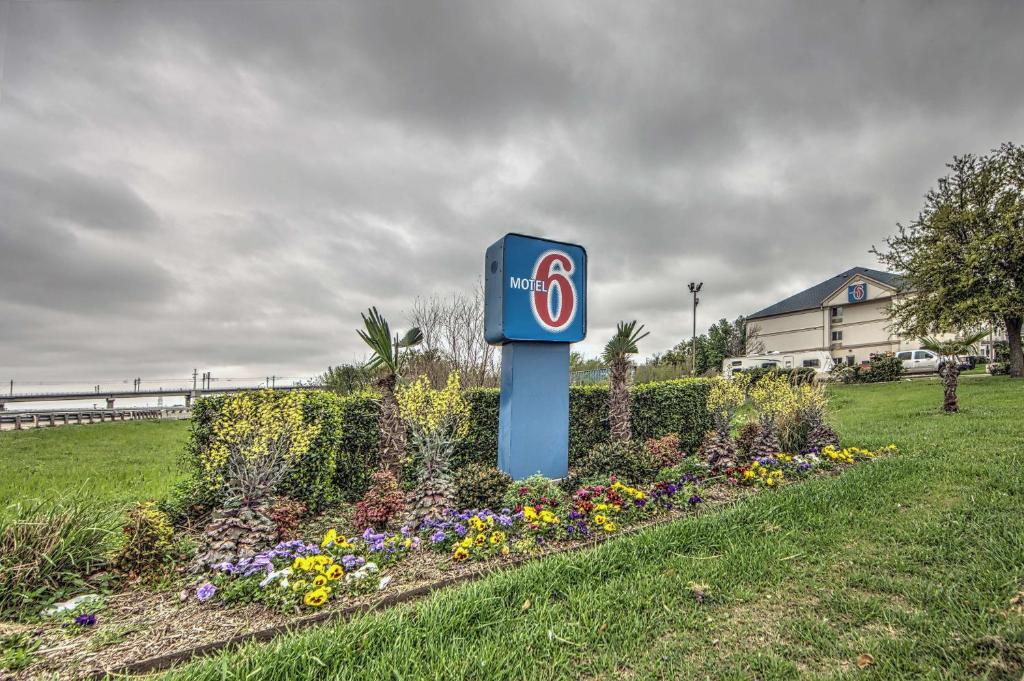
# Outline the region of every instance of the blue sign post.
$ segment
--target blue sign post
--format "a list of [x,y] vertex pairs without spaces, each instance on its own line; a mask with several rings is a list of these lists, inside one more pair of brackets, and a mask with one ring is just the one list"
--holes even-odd
[[502,368],[499,419],[498,466],[517,480],[536,473],[552,478],[564,477],[568,471],[568,416],[569,344],[584,339],[586,332],[586,303],[587,255],[582,246],[509,233],[487,249],[485,261],[485,337],[489,343],[502,345]]

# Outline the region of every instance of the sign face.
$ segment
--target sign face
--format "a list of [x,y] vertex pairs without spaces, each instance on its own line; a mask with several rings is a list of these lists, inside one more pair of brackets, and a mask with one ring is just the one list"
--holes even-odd
[[848,302],[853,303],[862,302],[867,299],[867,287],[866,283],[860,282],[848,286]]
[[488,343],[499,344],[518,341],[568,343],[582,341],[586,333],[586,300],[587,254],[582,246],[515,234],[509,234],[487,249],[485,264],[485,336]]

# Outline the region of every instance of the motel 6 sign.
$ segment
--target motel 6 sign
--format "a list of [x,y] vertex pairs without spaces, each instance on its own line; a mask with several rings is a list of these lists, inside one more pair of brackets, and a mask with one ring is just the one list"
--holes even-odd
[[568,473],[569,343],[582,341],[586,334],[587,272],[587,253],[581,246],[517,234],[508,234],[487,249],[485,259],[485,337],[488,343],[502,345],[501,386],[499,406],[498,467],[518,480],[538,473],[550,478],[562,478]]
[[497,344],[524,341],[571,343],[583,340],[586,334],[586,306],[587,254],[582,246],[515,234],[509,234],[487,249],[485,264],[485,336],[488,343]]
[[848,286],[848,302],[853,303],[864,302],[867,298],[867,285],[863,282],[859,282]]

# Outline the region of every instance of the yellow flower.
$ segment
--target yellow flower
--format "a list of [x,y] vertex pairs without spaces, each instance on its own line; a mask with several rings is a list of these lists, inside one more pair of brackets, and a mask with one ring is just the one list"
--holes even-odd
[[547,510],[543,510],[540,514],[540,518],[542,522],[550,524],[558,522],[557,516],[555,516],[552,512]]
[[303,557],[297,557],[293,562],[292,567],[293,571],[307,571],[311,570],[309,558]]
[[342,566],[338,564],[331,564],[327,569],[325,573],[326,577],[332,580],[336,580],[342,577],[344,573]]
[[510,552],[508,545],[503,545],[501,548],[501,555],[504,556],[508,556]]
[[536,520],[538,516],[537,512],[533,507],[529,506],[525,506],[523,509],[523,513],[524,519],[528,522],[532,522]]
[[292,590],[296,592],[304,589],[307,584],[306,580],[300,580],[293,582],[291,586]]
[[304,597],[304,601],[307,606],[312,606],[314,607],[322,605],[328,598],[328,592],[325,588],[321,587],[308,592]]
[[322,540],[321,545],[322,548],[325,548],[338,541],[338,534],[334,528],[327,531]]
[[321,587],[326,585],[328,581],[328,577],[324,574],[319,574],[314,577],[313,582],[314,586]]
[[486,542],[487,538],[485,534],[482,533],[477,535],[474,541],[474,543],[478,545],[482,545]]
[[467,535],[460,543],[460,547],[467,548],[471,547],[473,543],[473,538]]
[[490,539],[490,544],[498,544],[504,542],[506,537],[504,532],[496,531],[491,534]]
[[605,516],[600,514],[598,514],[593,517],[595,524],[600,525],[604,525],[607,520]]
[[467,549],[460,545],[453,553],[453,559],[457,561],[461,561],[465,560],[469,557],[469,553]]
[[607,532],[613,532],[616,530],[616,526],[614,522],[608,521],[602,525],[602,529]]

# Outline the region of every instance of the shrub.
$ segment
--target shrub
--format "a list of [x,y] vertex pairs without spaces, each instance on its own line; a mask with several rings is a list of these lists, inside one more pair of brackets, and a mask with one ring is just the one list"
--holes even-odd
[[845,384],[853,383],[859,381],[860,367],[840,363],[836,363],[830,372],[829,376],[829,380]]
[[[318,512],[335,497],[351,501],[361,498],[370,485],[370,474],[378,464],[378,421],[380,414],[379,396],[367,390],[342,397],[321,391],[301,391],[305,423],[319,422],[320,430],[305,453],[298,457],[288,477],[276,491],[307,503],[311,512]],[[632,390],[631,417],[633,436],[641,441],[674,433],[679,433],[683,451],[695,451],[712,422],[705,406],[709,385],[706,379],[677,379],[634,386]],[[462,392],[469,407],[468,432],[455,446],[451,458],[454,469],[472,462],[494,465],[497,460],[499,390],[491,388],[473,388]],[[191,435],[186,454],[187,465],[193,473],[191,494],[163,504],[175,517],[198,504],[200,509],[216,506],[216,496],[201,485],[201,460],[214,439],[213,426],[227,401],[226,395],[200,398],[194,403]],[[595,446],[609,439],[608,408],[608,390],[606,386],[570,386],[570,465],[575,464]],[[273,399],[256,392],[254,400]]]
[[809,382],[813,382],[816,376],[816,372],[813,368],[803,367],[797,367],[790,369],[768,368],[758,367],[741,372],[750,377],[750,384],[755,385],[767,376],[776,377],[783,376],[791,385],[798,385]]
[[277,541],[282,542],[296,539],[300,537],[299,531],[302,518],[306,515],[307,507],[303,502],[282,496],[275,499],[269,510],[268,515],[275,525]]
[[394,476],[384,469],[374,472],[371,478],[371,485],[361,501],[357,502],[354,522],[357,528],[362,529],[371,527],[379,530],[384,528],[405,510],[404,497]]
[[[283,436],[287,471],[275,491],[305,502],[311,511],[318,511],[338,497],[340,492],[335,484],[337,456],[341,444],[342,398],[322,391],[296,391],[284,392],[267,390],[253,393],[205,397],[196,401],[193,411],[191,436],[186,448],[186,463],[191,470],[190,488],[196,497],[190,501],[211,506],[219,506],[223,473],[230,451],[244,449],[251,455],[258,455]],[[188,506],[185,499],[179,499],[177,507]]]
[[897,358],[894,353],[883,353],[870,355],[870,363],[868,367],[860,372],[859,378],[865,382],[885,382],[898,380],[904,371],[902,361]]
[[737,445],[741,454],[745,456],[749,456],[752,447],[760,432],[761,428],[759,424],[755,421],[747,421],[741,428],[736,440]]
[[0,617],[14,617],[37,614],[39,608],[87,588],[86,577],[105,566],[120,519],[117,512],[84,498],[72,496],[48,502],[40,501],[10,507],[0,518]]
[[495,466],[481,463],[471,463],[456,471],[455,482],[458,508],[465,509],[500,509],[503,499],[512,483],[512,477]]
[[670,433],[660,438],[651,438],[646,441],[645,446],[649,455],[657,464],[659,469],[664,468],[668,468],[679,463],[685,454],[680,445],[680,436],[676,433]]
[[710,385],[707,400],[707,409],[714,420],[714,427],[721,433],[726,434],[730,431],[733,419],[737,410],[745,404],[751,377],[749,373],[737,373],[732,379],[726,379],[720,376],[710,379]]
[[523,480],[515,482],[510,486],[503,499],[503,505],[510,509],[518,509],[528,506],[536,508],[557,508],[564,502],[565,494],[558,484],[540,475],[533,475]]
[[675,466],[664,468],[659,471],[655,479],[656,482],[676,482],[686,479],[690,479],[703,478],[709,474],[710,468],[707,463],[696,456],[686,456]]
[[604,476],[616,476],[634,484],[652,481],[661,467],[658,461],[645,446],[635,441],[628,442],[604,443],[595,446],[588,455],[581,460],[575,469],[575,474],[581,477]]
[[112,564],[119,571],[131,577],[142,577],[158,574],[173,562],[176,554],[174,540],[174,531],[168,516],[157,508],[155,502],[141,502],[128,512],[127,521],[123,527],[124,542],[112,558]]
[[986,372],[993,375],[1009,375],[1010,371],[1010,363],[993,361],[986,365]]

